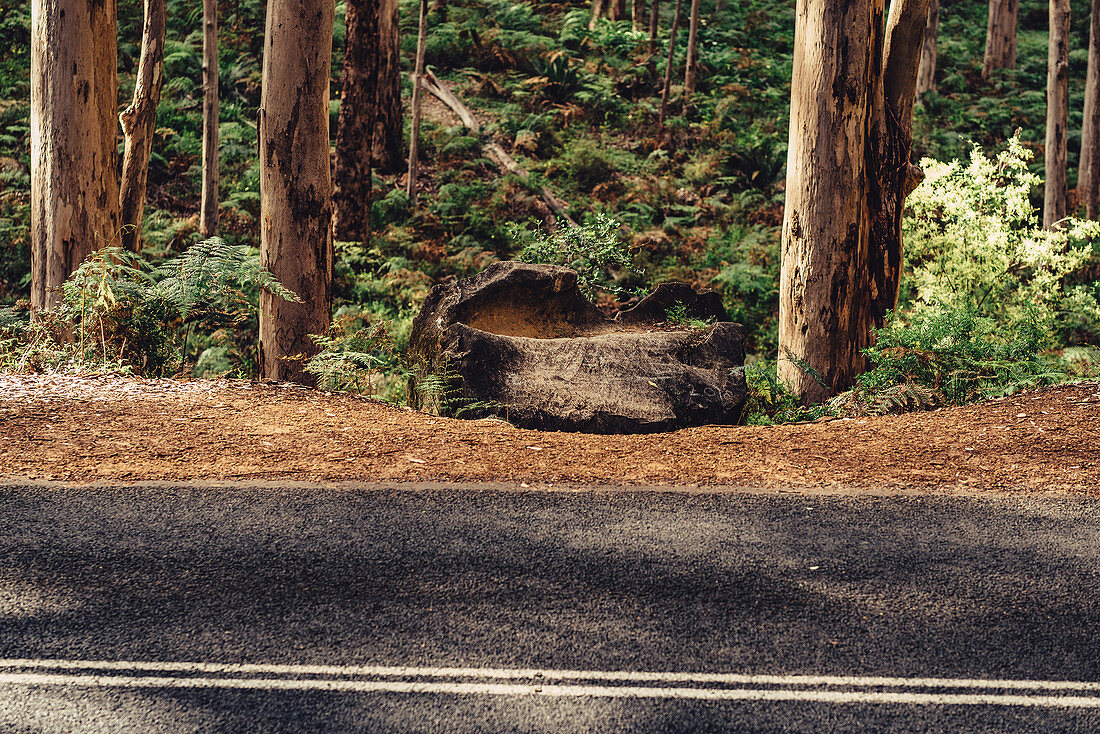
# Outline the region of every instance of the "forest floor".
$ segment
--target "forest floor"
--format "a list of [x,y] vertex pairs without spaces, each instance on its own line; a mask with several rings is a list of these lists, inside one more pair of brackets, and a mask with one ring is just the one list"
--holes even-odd
[[161,380],[95,376],[0,374],[0,478],[89,482],[150,480],[441,481],[504,482],[540,487],[584,485],[897,488],[1012,491],[1061,490],[1100,496],[1100,381],[1087,381],[1033,390],[970,406],[891,416],[841,419],[771,427],[707,426],[654,435],[598,435],[520,430],[498,420],[469,421],[434,417],[354,395],[239,380]]

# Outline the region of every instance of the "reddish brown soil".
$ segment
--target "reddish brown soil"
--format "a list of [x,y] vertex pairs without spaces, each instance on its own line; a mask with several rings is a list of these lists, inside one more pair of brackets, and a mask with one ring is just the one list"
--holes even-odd
[[1083,382],[1031,391],[969,407],[887,417],[851,419],[767,428],[711,426],[649,436],[604,436],[519,430],[499,421],[464,421],[438,418],[348,395],[241,381],[178,381],[99,377],[0,375],[0,477],[90,482],[100,480],[224,480],[229,479],[494,481],[535,485],[662,485],[964,489],[991,490],[1065,490],[1100,495],[1100,382]]

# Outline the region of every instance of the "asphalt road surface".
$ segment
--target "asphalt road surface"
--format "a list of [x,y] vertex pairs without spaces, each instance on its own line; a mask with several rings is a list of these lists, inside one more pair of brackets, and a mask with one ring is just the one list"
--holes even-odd
[[0,487],[0,732],[278,732],[715,731],[1094,732],[1100,730],[1100,516],[1093,501],[1063,496],[1024,497],[649,491],[526,491],[478,489],[133,487],[79,489]]

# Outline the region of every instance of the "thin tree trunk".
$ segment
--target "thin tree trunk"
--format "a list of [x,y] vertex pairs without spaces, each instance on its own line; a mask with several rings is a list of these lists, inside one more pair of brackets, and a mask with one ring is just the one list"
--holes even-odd
[[1049,25],[1050,31],[1048,56],[1047,111],[1045,155],[1044,228],[1052,228],[1066,216],[1066,180],[1068,93],[1068,57],[1070,22],[1070,11],[1069,0],[1050,0],[1049,11]]
[[377,107],[376,101],[379,71],[380,21],[379,14],[381,3],[377,0],[348,0],[346,7],[346,33],[341,85],[341,100],[335,149],[335,170],[333,204],[333,227],[337,239],[367,244],[370,234],[370,208],[372,181],[372,155]]
[[203,136],[202,185],[200,219],[200,233],[204,238],[216,235],[219,217],[219,75],[217,9],[217,0],[203,0]]
[[1093,221],[1100,215],[1100,130],[1100,95],[1097,88],[1100,83],[1100,3],[1096,0],[1092,0],[1090,27],[1090,37],[1081,144],[1081,152],[1078,176],[1078,187],[1079,197],[1085,205],[1086,216]]
[[398,25],[398,0],[381,0],[382,6],[379,17],[380,36],[376,101],[376,113],[373,154],[373,163],[378,170],[388,173],[395,173],[403,170],[405,161],[402,155],[403,127],[401,96],[401,64]]
[[645,7],[646,0],[632,0],[631,7],[632,30],[636,33],[640,32],[646,19],[646,5]]
[[655,53],[657,46],[657,40],[659,32],[659,12],[660,0],[651,0],[649,22],[649,47],[650,53]]
[[606,4],[608,0],[592,0],[592,8],[591,15],[588,26],[588,30],[594,30],[600,17],[603,15],[606,9]]
[[935,79],[938,51],[937,38],[938,32],[940,0],[930,0],[926,28],[922,48],[920,64],[918,69],[916,93],[918,98],[925,93],[936,89]]
[[1019,0],[989,0],[987,35],[983,64],[982,77],[988,81],[994,71],[1001,69],[1016,69],[1017,35]]
[[843,4],[820,0],[797,0],[795,50],[780,289],[779,377],[804,401],[816,401],[846,388],[865,365],[861,350],[870,343],[873,328],[883,325],[885,313],[896,305],[901,261],[900,217],[905,198],[919,180],[919,170],[909,164],[912,106],[928,0],[894,0],[884,34],[883,17],[885,0],[856,0]]
[[699,20],[700,0],[692,0],[691,4],[684,88],[684,110],[688,108],[690,96],[694,94],[696,86],[697,58],[697,47]]
[[659,111],[659,127],[663,128],[667,113],[667,109],[671,83],[671,78],[674,59],[676,35],[678,31],[682,0],[676,0],[673,18],[669,36],[669,47]]
[[415,199],[418,170],[419,140],[419,135],[421,115],[421,103],[427,23],[427,0],[420,1],[418,41],[413,84],[409,162],[406,193],[410,199]]
[[119,184],[117,168],[117,100],[116,3],[112,0],[90,3],[79,0],[31,0],[31,225],[31,302],[34,312],[55,306],[61,299],[60,286],[76,267],[95,249],[119,242]]
[[119,198],[122,247],[140,253],[142,245],[141,232],[149,165],[157,110],[163,78],[164,41],[166,16],[165,0],[145,0],[141,51],[132,102],[119,116],[125,142]]
[[717,20],[724,12],[726,8],[726,0],[716,0],[713,11],[711,15],[711,22],[717,22]]
[[325,0],[270,0],[267,13],[259,126],[261,217],[261,264],[301,299],[301,303],[282,300],[266,290],[261,294],[259,371],[264,378],[311,383],[299,355],[309,356],[318,350],[309,335],[327,333],[331,317],[331,289],[333,254],[331,231],[331,178],[329,154],[329,85],[334,4]]

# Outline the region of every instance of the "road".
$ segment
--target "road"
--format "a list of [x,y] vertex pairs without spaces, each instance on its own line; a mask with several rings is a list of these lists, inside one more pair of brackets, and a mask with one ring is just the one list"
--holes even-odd
[[908,494],[713,492],[641,490],[536,491],[501,488],[131,487],[73,489],[6,485],[0,496],[0,732],[228,732],[763,731],[1091,732],[1100,730],[1100,524],[1095,502],[1066,496],[956,496]]

